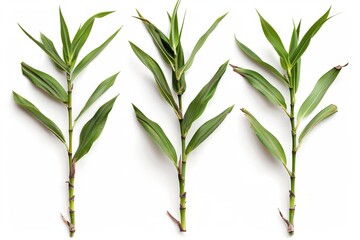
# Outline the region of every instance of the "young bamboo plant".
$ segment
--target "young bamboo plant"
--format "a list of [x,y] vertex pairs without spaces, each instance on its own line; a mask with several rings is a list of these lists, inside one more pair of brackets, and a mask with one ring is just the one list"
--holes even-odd
[[303,129],[298,138],[297,136],[299,127],[303,119],[311,114],[318,105],[328,89],[344,66],[337,66],[331,69],[327,72],[318,80],[310,94],[302,104],[297,112],[295,111],[296,95],[299,86],[300,74],[301,57],[309,45],[310,41],[323,25],[329,18],[330,8],[310,28],[301,39],[299,38],[301,21],[297,26],[294,25],[289,50],[286,50],[279,36],[272,26],[259,14],[261,25],[265,36],[279,56],[281,66],[283,70],[279,71],[274,67],[264,61],[244,44],[236,40],[238,46],[244,54],[271,74],[289,89],[289,97],[290,109],[288,108],[283,95],[261,75],[254,71],[234,66],[233,70],[242,76],[258,91],[269,101],[276,106],[280,106],[289,119],[291,128],[290,132],[292,139],[291,160],[291,170],[287,164],[287,158],[282,146],[276,137],[261,125],[253,115],[245,109],[241,109],[249,120],[252,128],[261,142],[270,153],[281,162],[290,177],[289,206],[289,216],[287,220],[279,210],[280,215],[286,224],[289,234],[294,233],[295,195],[296,165],[296,154],[305,136],[318,124],[333,114],[337,112],[337,107],[332,104],[326,107],[314,116]]
[[114,83],[118,73],[113,75],[102,82],[96,88],[74,120],[72,107],[74,84],[76,78],[84,69],[113,39],[119,33],[120,28],[99,46],[89,53],[76,65],[78,56],[92,29],[95,19],[103,17],[113,12],[103,12],[96,14],[88,19],[79,29],[71,41],[67,25],[63,17],[61,10],[59,8],[63,58],[60,57],[52,41],[43,34],[40,34],[41,42],[35,39],[20,26],[23,32],[33,41],[46,53],[57,68],[63,72],[65,78],[63,83],[67,83],[67,92],[60,82],[48,74],[32,67],[23,62],[21,65],[23,75],[27,77],[31,83],[61,104],[67,109],[68,121],[68,142],[65,138],[63,133],[57,125],[40,111],[35,105],[15,92],[13,92],[14,101],[21,107],[27,111],[59,139],[64,145],[67,151],[69,168],[68,191],[69,211],[70,221],[66,220],[61,214],[62,219],[68,227],[71,238],[75,232],[75,210],[74,205],[75,197],[74,193],[75,181],[75,170],[77,162],[88,152],[103,130],[109,114],[117,97],[116,96],[101,106],[94,115],[82,128],[79,138],[79,144],[77,149],[74,154],[73,147],[73,134],[74,128],[78,120],[94,102],[106,92]]
[[203,45],[208,37],[225,15],[219,17],[201,38],[197,42],[189,58],[185,61],[181,40],[184,20],[179,30],[178,17],[177,13],[180,1],[177,1],[171,16],[169,14],[170,22],[170,36],[168,37],[159,30],[156,26],[146,19],[138,12],[138,17],[144,24],[152,38],[156,46],[172,73],[172,87],[178,99],[176,103],[167,81],[162,70],[156,61],[134,44],[130,42],[131,47],[136,55],[140,60],[152,73],[161,95],[174,111],[179,121],[181,149],[181,154],[178,156],[173,145],[159,125],[145,116],[135,105],[133,105],[137,119],[152,139],[162,150],[171,161],[177,171],[179,184],[180,210],[180,222],[168,212],[167,212],[170,217],[178,226],[181,232],[186,232],[186,197],[185,184],[187,159],[190,153],[202,143],[222,122],[233,107],[229,107],[215,117],[204,123],[195,133],[187,144],[187,134],[193,122],[199,118],[204,111],[208,103],[215,93],[218,84],[223,74],[225,73],[228,62],[225,62],[218,70],[213,77],[201,90],[188,107],[183,116],[182,97],[186,89],[185,72],[190,68],[197,53]]

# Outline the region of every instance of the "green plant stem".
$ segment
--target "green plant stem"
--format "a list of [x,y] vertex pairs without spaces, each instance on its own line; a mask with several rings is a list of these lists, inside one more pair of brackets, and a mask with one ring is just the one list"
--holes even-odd
[[[294,87],[290,87],[291,108],[290,117],[291,124],[292,146],[292,168],[290,177],[291,183],[291,187],[289,195],[289,222],[292,226],[293,227],[294,226],[295,204],[295,183],[296,177],[295,179],[296,169],[296,162],[297,144],[297,140],[296,142],[297,136],[297,132],[295,120],[295,101],[296,103],[295,91]],[[288,232],[288,233],[292,234],[294,230]]]
[[76,160],[73,159],[72,145],[73,131],[72,109],[72,89],[73,87],[70,74],[67,74],[68,99],[67,107],[68,113],[68,121],[69,143],[68,151],[69,171],[69,183],[68,181],[69,208],[70,222],[69,227],[70,237],[73,237],[75,232],[75,210],[74,203],[75,197],[74,193],[75,173],[75,168]]
[[[179,186],[179,190],[180,196],[179,194],[180,200],[180,225],[179,227],[181,232],[186,232],[186,196],[185,185],[186,167],[186,163],[187,157],[185,153],[185,143],[186,137],[183,133],[183,119],[179,119],[180,128],[181,136],[181,141],[182,153],[180,161],[179,166],[181,166],[178,170]],[[180,112],[182,112],[182,95],[178,95],[178,97]]]

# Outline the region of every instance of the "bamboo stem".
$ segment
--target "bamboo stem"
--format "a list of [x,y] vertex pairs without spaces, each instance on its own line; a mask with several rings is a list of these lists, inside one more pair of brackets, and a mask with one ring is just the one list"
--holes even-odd
[[290,178],[291,186],[289,197],[289,221],[291,228],[289,228],[289,234],[293,234],[294,229],[293,228],[294,224],[295,206],[295,185],[296,177],[295,179],[296,173],[296,164],[297,142],[297,132],[295,120],[295,104],[296,100],[295,95],[295,91],[294,87],[290,87],[291,111],[290,114],[291,129],[292,141],[292,167],[291,174]]
[[[185,153],[185,143],[186,137],[183,132],[183,119],[179,119],[180,130],[181,134],[181,141],[182,153],[179,165],[181,164],[181,169],[180,167],[178,175],[179,181],[179,187],[180,207],[180,223],[179,227],[181,232],[186,232],[186,196],[185,185],[186,167],[186,163],[187,157]],[[182,95],[178,95],[179,105],[180,112],[182,112]]]
[[73,237],[75,232],[75,208],[74,204],[75,198],[74,192],[75,174],[75,168],[76,160],[73,159],[72,145],[73,131],[72,109],[72,89],[73,87],[70,74],[67,74],[68,99],[67,107],[68,113],[68,122],[69,144],[68,150],[69,172],[68,190],[69,204],[69,210],[70,220],[69,229],[70,237]]

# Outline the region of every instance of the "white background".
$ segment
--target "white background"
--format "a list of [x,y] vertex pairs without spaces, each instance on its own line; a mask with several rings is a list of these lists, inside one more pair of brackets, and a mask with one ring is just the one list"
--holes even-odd
[[[81,74],[74,84],[74,112],[78,112],[100,81],[121,70],[116,83],[84,116],[75,130],[75,147],[82,126],[95,112],[100,105],[115,94],[120,93],[102,135],[90,151],[77,165],[76,194],[77,239],[265,239],[288,239],[285,226],[278,213],[277,207],[287,216],[289,179],[281,164],[267,153],[249,127],[249,122],[238,109],[246,106],[282,143],[289,159],[290,140],[289,123],[282,111],[269,103],[229,67],[218,87],[217,91],[201,118],[193,125],[190,135],[204,122],[230,105],[235,104],[233,111],[211,137],[189,156],[187,176],[187,213],[188,233],[180,234],[177,227],[166,215],[167,210],[178,216],[178,187],[176,171],[171,163],[151,140],[136,120],[130,103],[135,103],[147,116],[160,124],[179,152],[178,123],[172,110],[159,96],[151,75],[131,51],[127,41],[131,40],[165,66],[142,23],[132,17],[136,8],[166,33],[168,28],[167,11],[171,11],[175,1],[93,1],[3,0],[0,4],[0,67],[1,71],[0,88],[0,239],[68,239],[67,227],[61,222],[60,213],[67,215],[67,155],[61,143],[27,114],[13,103],[11,93],[13,89],[30,100],[44,113],[56,122],[65,134],[67,125],[66,109],[35,88],[21,73],[21,61],[53,75],[65,85],[64,77],[56,71],[44,53],[20,31],[17,22],[38,39],[40,31],[52,39],[61,53],[61,44],[58,11],[60,5],[72,37],[79,25],[92,15],[100,11],[117,10],[112,14],[97,21],[80,57],[99,45],[119,27],[124,26],[116,38]],[[188,10],[182,39],[185,56],[189,55],[195,43],[218,16],[230,12],[218,26],[198,54],[191,69],[186,73],[188,89],[183,97],[185,107],[227,58],[233,64],[262,71],[238,51],[233,34],[271,64],[278,64],[277,56],[263,35],[255,8],[275,27],[288,47],[292,29],[292,20],[302,20],[302,35],[332,4],[332,14],[341,13],[328,21],[318,33],[302,58],[302,71],[297,108],[307,96],[320,76],[334,66],[349,62],[349,66],[343,69],[316,111],[332,103],[338,106],[339,112],[314,130],[305,140],[298,154],[297,175],[297,204],[295,220],[296,235],[292,239],[359,239],[360,164],[357,160],[359,95],[355,90],[360,87],[357,71],[359,46],[358,25],[360,16],[355,11],[354,1],[335,0],[331,1],[217,1],[183,0],[179,12],[180,16]],[[288,91],[277,82],[271,81],[284,92]]]

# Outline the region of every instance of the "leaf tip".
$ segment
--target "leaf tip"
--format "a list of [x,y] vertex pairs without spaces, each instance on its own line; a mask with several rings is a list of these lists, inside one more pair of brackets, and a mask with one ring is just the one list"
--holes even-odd
[[335,66],[335,69],[340,70],[345,67],[348,66],[349,63],[344,64],[346,65],[339,65]]
[[135,104],[131,103],[134,110],[137,111],[138,109]]
[[231,64],[229,64],[233,69],[235,72],[235,68],[239,68],[235,65]]
[[228,108],[229,112],[230,113],[233,109],[235,105],[234,103],[233,105],[232,105]]

